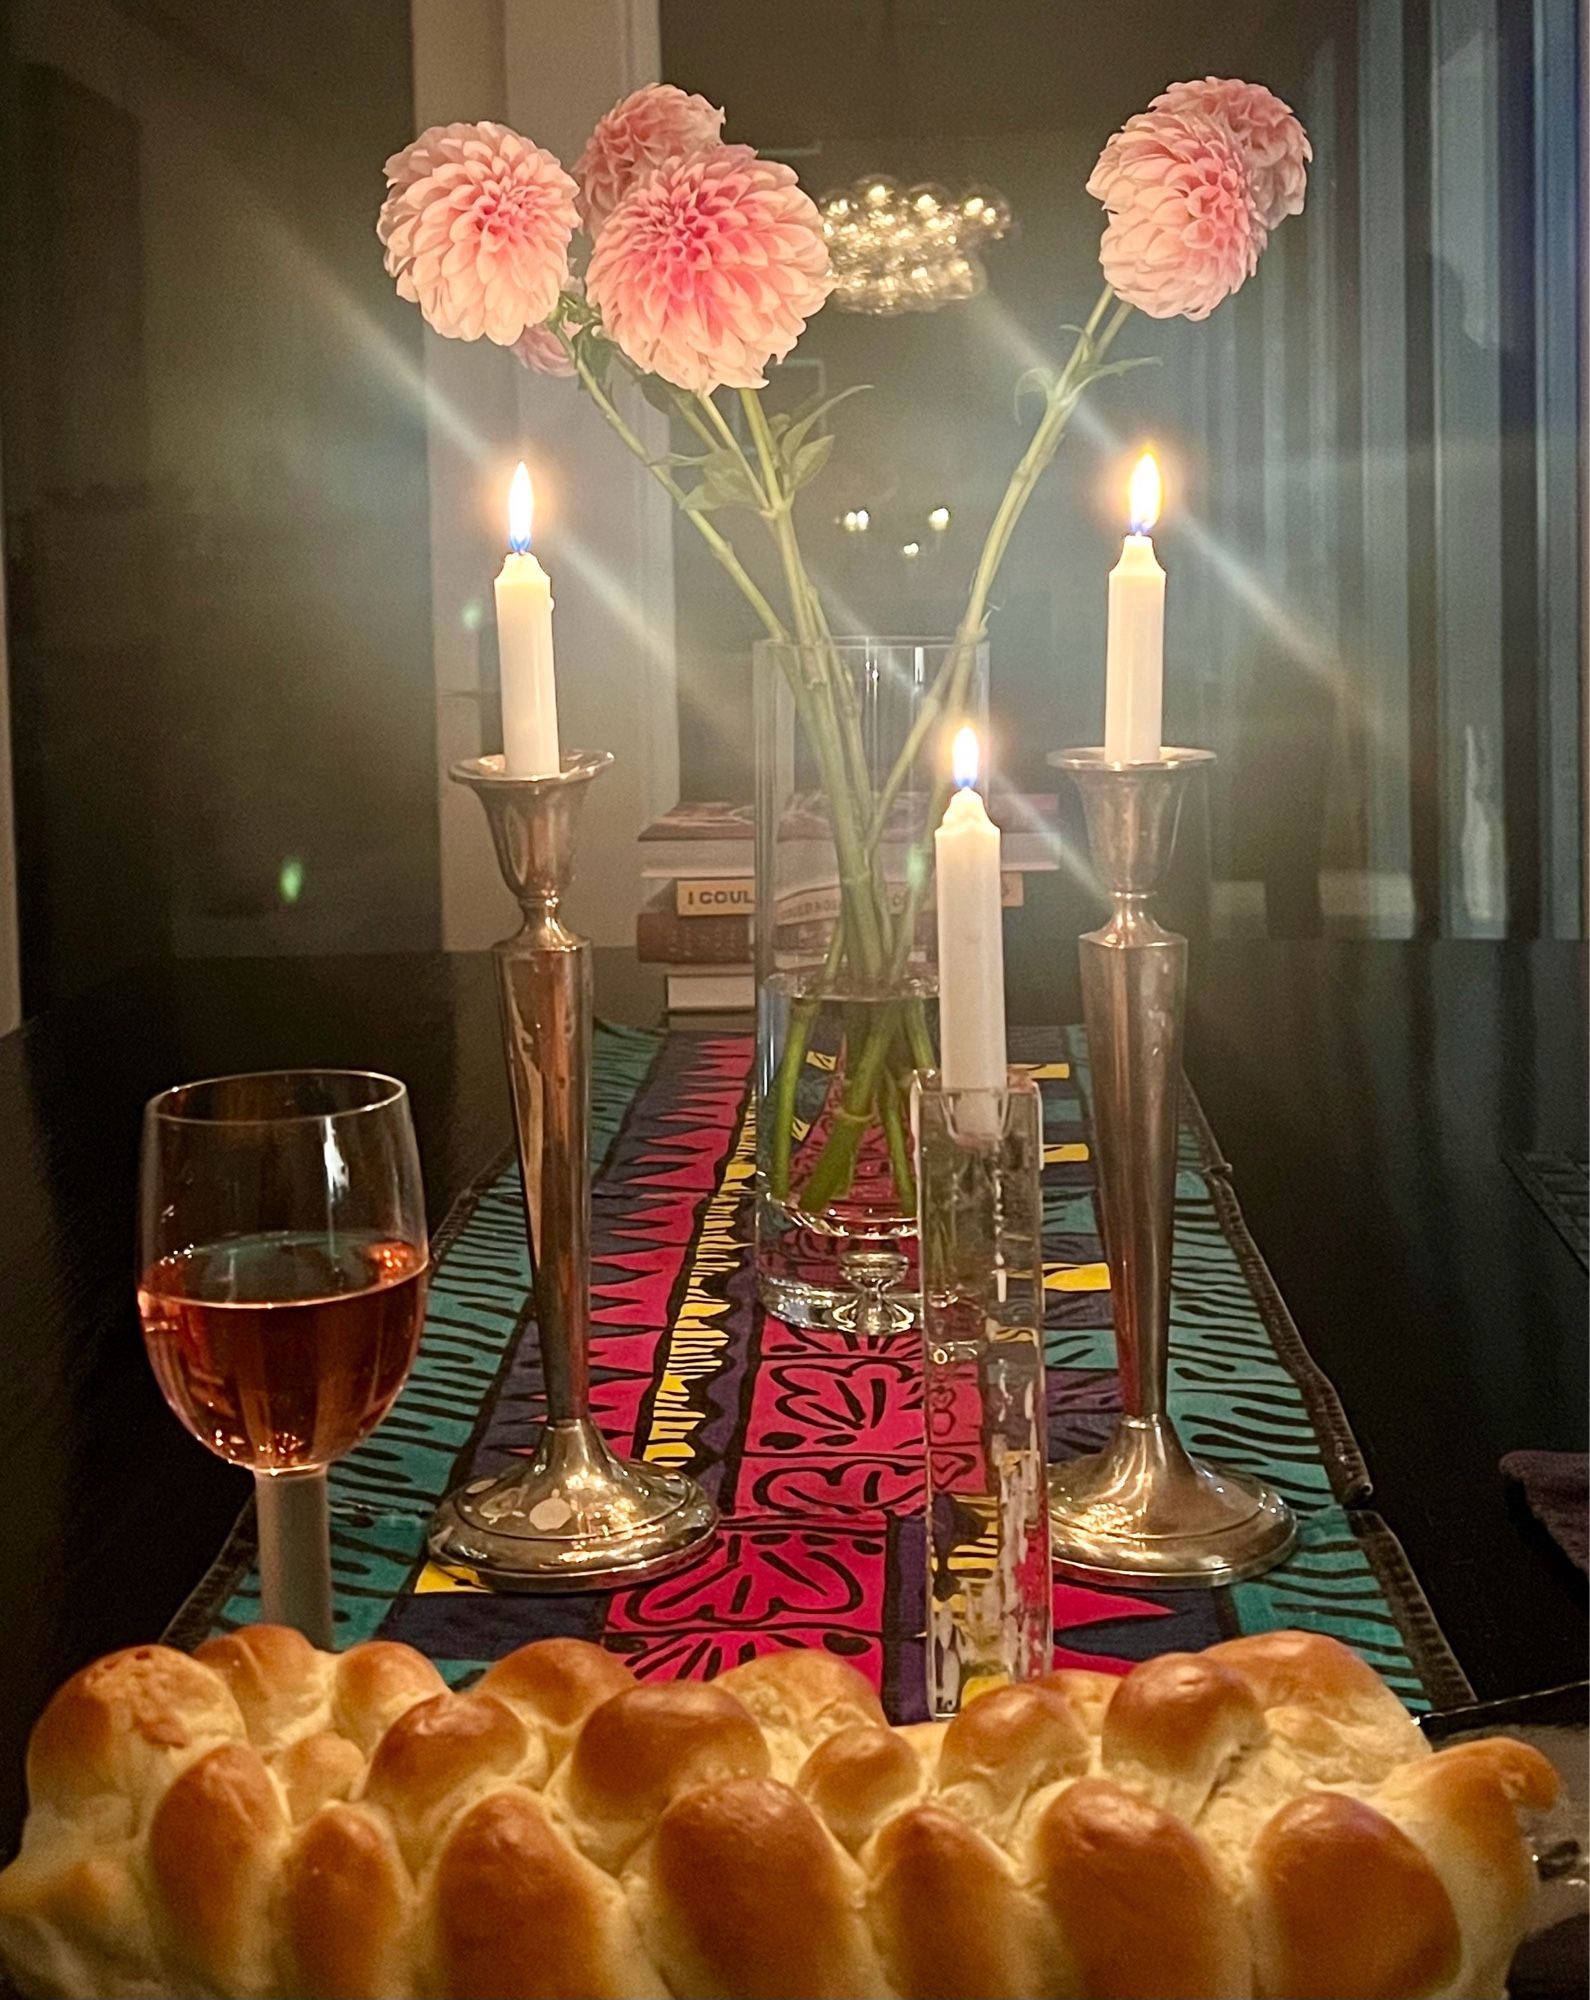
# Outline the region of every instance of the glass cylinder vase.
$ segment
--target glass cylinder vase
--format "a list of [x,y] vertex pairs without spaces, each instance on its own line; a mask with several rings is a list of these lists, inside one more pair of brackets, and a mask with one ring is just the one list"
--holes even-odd
[[756,964],[758,989],[756,1258],[759,1295],[766,1307],[791,1323],[875,1337],[905,1329],[917,1320],[915,1187],[908,1120],[911,1076],[936,1062],[936,948],[932,884],[932,834],[948,791],[950,743],[961,726],[984,727],[987,695],[987,648],[949,640],[861,637],[807,645],[761,643],[755,655],[756,789]]
[[1049,1668],[1052,1645],[1052,1592],[1048,1511],[1041,1177],[1043,1142],[1041,1092],[1030,1076],[1011,1070],[1004,1089],[945,1090],[933,1074],[918,1074],[912,1098],[919,1195],[927,1503],[926,1687],[931,1715],[946,1719],[983,1688],[1034,1679]]

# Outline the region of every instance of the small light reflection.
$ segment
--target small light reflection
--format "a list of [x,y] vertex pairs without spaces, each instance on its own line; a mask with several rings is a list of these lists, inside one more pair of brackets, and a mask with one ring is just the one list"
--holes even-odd
[[301,897],[305,873],[302,860],[295,856],[285,858],[279,871],[278,884],[279,897],[284,904],[295,905]]

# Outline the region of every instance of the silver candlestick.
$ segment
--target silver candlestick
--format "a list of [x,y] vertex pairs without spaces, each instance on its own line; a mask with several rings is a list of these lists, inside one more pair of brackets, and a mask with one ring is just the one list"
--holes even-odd
[[1169,1314],[1187,941],[1159,925],[1148,906],[1169,864],[1187,780],[1214,759],[1208,750],[1166,748],[1156,763],[1112,764],[1100,748],[1054,753],[1048,761],[1073,775],[1083,797],[1093,861],[1114,906],[1107,924],[1080,939],[1083,998],[1092,1073],[1093,1132],[1124,1411],[1102,1451],[1050,1469],[1052,1543],[1055,1566],[1068,1574],[1179,1586],[1217,1586],[1257,1574],[1283,1559],[1295,1544],[1296,1522],[1281,1496],[1260,1480],[1191,1458],[1179,1438],[1167,1406]]
[[565,755],[561,774],[532,778],[506,776],[500,756],[454,764],[449,775],[479,796],[488,816],[499,866],[525,917],[520,931],[494,947],[505,1052],[511,1082],[548,1411],[535,1456],[501,1474],[475,1479],[443,1499],[429,1530],[429,1551],[439,1566],[507,1591],[554,1591],[622,1584],[661,1573],[689,1559],[716,1527],[716,1508],[686,1474],[616,1457],[589,1414],[589,1123],[592,1002],[591,946],[564,925],[557,912],[572,869],[577,819],[589,784],[612,765],[610,752]]

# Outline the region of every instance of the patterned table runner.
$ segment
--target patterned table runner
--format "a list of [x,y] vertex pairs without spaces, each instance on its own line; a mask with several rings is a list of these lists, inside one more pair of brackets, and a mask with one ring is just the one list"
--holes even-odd
[[[754,1152],[749,1037],[598,1029],[593,1130],[593,1387],[597,1420],[619,1448],[692,1470],[718,1500],[724,1526],[697,1564],[645,1586],[549,1599],[493,1594],[443,1576],[424,1556],[425,1527],[441,1494],[465,1478],[498,1469],[530,1444],[545,1407],[516,1166],[502,1162],[461,1201],[439,1236],[425,1334],[413,1376],[385,1425],[331,1474],[338,1644],[381,1635],[420,1647],[456,1685],[528,1639],[563,1633],[602,1641],[644,1676],[708,1676],[758,1652],[795,1644],[827,1647],[870,1673],[896,1720],[924,1713],[922,1631],[925,1604],[921,1390],[914,1333],[858,1348],[848,1335],[790,1328],[755,1304],[750,1245]],[[1301,1624],[1357,1646],[1413,1708],[1451,1705],[1470,1693],[1393,1536],[1368,1510],[1367,1473],[1332,1388],[1310,1360],[1243,1222],[1224,1162],[1190,1093],[1182,1132],[1173,1281],[1172,1406],[1191,1447],[1274,1480],[1301,1517],[1300,1547],[1286,1565],[1260,1580],[1209,1593],[1104,1590],[1056,1580],[1056,1661],[1120,1671],[1157,1652],[1198,1648],[1231,1634]],[[1041,1083],[1045,1113],[1046,1323],[1052,1453],[1093,1449],[1117,1404],[1107,1271],[1099,1239],[1088,1128],[1086,1041],[1078,1029],[1017,1031],[1011,1052]],[[171,1630],[177,1644],[253,1619],[258,1612],[251,1512]]]

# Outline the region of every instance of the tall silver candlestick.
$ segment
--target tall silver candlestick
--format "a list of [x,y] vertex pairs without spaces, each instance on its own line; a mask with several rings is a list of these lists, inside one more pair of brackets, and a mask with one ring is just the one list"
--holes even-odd
[[1082,794],[1094,864],[1114,906],[1107,924],[1080,939],[1083,998],[1091,1061],[1093,1132],[1124,1411],[1102,1451],[1050,1469],[1052,1545],[1055,1566],[1068,1573],[1177,1586],[1216,1586],[1254,1575],[1282,1560],[1295,1542],[1295,1521],[1281,1496],[1259,1479],[1197,1461],[1185,1450],[1167,1409],[1169,1314],[1187,941],[1158,924],[1149,906],[1169,864],[1186,783],[1214,758],[1207,750],[1166,748],[1156,763],[1112,764],[1100,748],[1056,752],[1048,761],[1072,774]]
[[445,1498],[429,1528],[429,1551],[439,1565],[508,1591],[555,1591],[621,1584],[661,1573],[689,1559],[716,1527],[716,1508],[686,1474],[616,1457],[589,1414],[589,1125],[592,1001],[591,946],[565,926],[557,913],[573,864],[576,825],[588,785],[614,762],[609,752],[565,755],[561,774],[532,778],[506,776],[500,756],[454,764],[449,776],[474,791],[486,810],[502,875],[524,911],[522,928],[494,948],[505,1050],[512,1091],[548,1411],[535,1456],[503,1472],[471,1481]]

